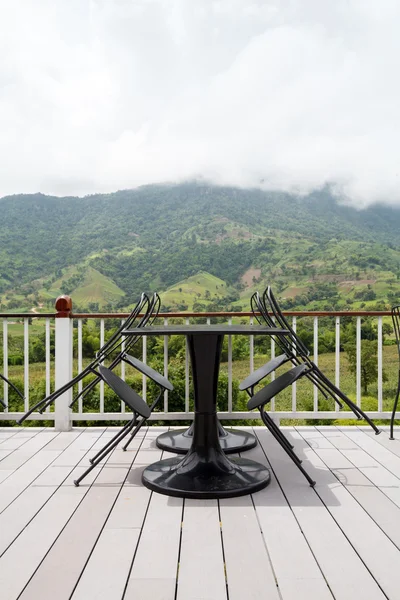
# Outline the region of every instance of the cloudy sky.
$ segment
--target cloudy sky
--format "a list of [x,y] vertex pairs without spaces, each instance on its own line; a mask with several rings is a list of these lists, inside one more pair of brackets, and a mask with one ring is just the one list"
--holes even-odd
[[152,182],[202,178],[218,183],[288,190],[303,193],[329,183],[341,195],[362,206],[377,201],[400,203],[400,1],[393,0],[0,0],[0,195],[38,191],[60,195],[114,191]]

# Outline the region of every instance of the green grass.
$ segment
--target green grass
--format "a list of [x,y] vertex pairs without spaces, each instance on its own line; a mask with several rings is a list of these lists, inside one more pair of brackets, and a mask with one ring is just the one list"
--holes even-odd
[[53,283],[49,290],[42,289],[38,292],[49,297],[55,297],[61,294],[67,294],[71,296],[75,304],[86,307],[91,303],[98,303],[100,309],[105,305],[118,301],[126,294],[110,279],[91,267],[86,267],[84,270],[83,281],[74,289],[67,289],[65,282],[78,273],[77,267],[69,267],[64,273],[62,277]]
[[[189,311],[192,310],[194,302],[198,301],[206,304],[216,298],[223,298],[228,294],[229,289],[224,281],[206,272],[199,272],[199,273],[179,282],[164,292],[160,294],[162,302],[165,306],[173,307],[183,303],[187,305]],[[208,301],[206,298],[206,293],[207,289],[210,295]]]

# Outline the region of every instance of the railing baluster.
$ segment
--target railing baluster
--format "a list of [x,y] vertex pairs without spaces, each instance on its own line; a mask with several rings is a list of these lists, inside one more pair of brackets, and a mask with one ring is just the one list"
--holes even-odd
[[382,413],[383,407],[383,338],[382,317],[378,317],[378,378],[378,411]]
[[[313,359],[316,365],[318,366],[318,317],[314,317],[314,328],[313,339],[314,351],[314,355]],[[314,411],[318,413],[318,389],[315,385],[314,388]]]
[[[126,365],[125,361],[122,360],[120,364],[120,373],[121,379],[125,381],[126,377]],[[123,337],[121,345],[121,351],[123,352],[125,351],[126,343],[126,339],[127,338]],[[125,323],[125,319],[121,319],[121,326]],[[121,402],[121,409],[123,404],[125,407],[125,403]]]
[[[187,336],[185,336],[185,413],[189,412],[189,396],[190,392],[189,379],[189,358],[188,345]],[[189,318],[185,318],[185,324],[189,326]]]
[[[249,339],[249,344],[250,364],[250,373],[253,373],[254,369],[254,336],[250,334]],[[250,317],[250,325],[253,325],[254,320],[253,317]]]
[[[232,336],[228,334],[228,412],[232,414]],[[231,326],[232,324],[232,318],[228,318],[228,325]]]
[[[78,373],[81,373],[83,369],[83,323],[81,319],[78,319]],[[83,408],[83,400],[81,396],[78,401],[78,412],[82,414]],[[82,392],[83,387],[83,383],[81,379],[78,383],[78,393]]]
[[[5,317],[3,320],[3,373],[5,377],[8,377],[8,321]],[[8,385],[4,381],[3,390],[3,398],[8,410]]]
[[[164,336],[164,375],[167,379],[168,377],[168,336]],[[165,390],[164,395],[164,412],[167,413],[168,411],[168,390]],[[164,318],[164,326],[168,326],[168,318]]]
[[[297,385],[295,381],[292,387],[292,410],[293,412],[297,410]],[[294,317],[292,317],[292,327],[295,333],[297,330],[297,319],[294,315]],[[293,351],[296,355],[296,351],[294,347],[293,346]]]
[[[45,384],[45,393],[47,397],[50,393],[51,385],[50,387],[51,379],[51,365],[50,342],[50,319],[46,317],[45,326],[45,375],[46,379]],[[50,412],[50,406],[48,406],[45,412]]]
[[[105,329],[104,325],[105,325],[104,319],[100,319],[100,347],[101,349],[104,345],[105,341]],[[100,413],[104,413],[104,382],[102,379],[100,382]]]
[[25,407],[26,412],[29,408],[29,318],[25,318],[24,321],[24,385]]
[[[147,336],[142,336],[142,359],[143,363],[147,364]],[[142,396],[145,401],[146,401],[147,397],[147,379],[143,374],[142,381]],[[124,405],[123,410],[125,410],[125,403],[120,403]]]
[[[335,385],[338,389],[340,386],[340,317],[336,317],[335,322]],[[338,412],[339,410],[339,404],[335,401],[335,411]]]
[[[273,338],[271,336],[271,346],[270,344],[271,350],[271,359],[275,358],[275,342]],[[271,405],[271,412],[274,412],[275,410],[275,398],[274,396],[271,400],[270,407]],[[271,382],[274,381],[275,377],[275,372],[274,370],[271,374]]]
[[356,326],[356,402],[357,406],[361,407],[361,317],[357,317]]
[[[120,375],[122,380],[125,381],[126,377],[126,363],[122,360],[120,364]],[[120,407],[120,412],[123,413],[125,412],[125,403],[121,400]],[[124,336],[122,342],[121,347],[121,351],[125,351],[125,345],[126,339]],[[121,319],[121,326],[125,323],[125,319]],[[146,379],[144,377],[144,375],[142,379]]]

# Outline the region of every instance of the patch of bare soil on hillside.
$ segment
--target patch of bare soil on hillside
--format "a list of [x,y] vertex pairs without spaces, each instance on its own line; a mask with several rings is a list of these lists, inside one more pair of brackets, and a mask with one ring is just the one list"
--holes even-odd
[[241,279],[241,283],[247,286],[247,287],[251,287],[253,284],[253,278],[258,279],[261,275],[261,269],[251,268],[250,268],[242,275]]

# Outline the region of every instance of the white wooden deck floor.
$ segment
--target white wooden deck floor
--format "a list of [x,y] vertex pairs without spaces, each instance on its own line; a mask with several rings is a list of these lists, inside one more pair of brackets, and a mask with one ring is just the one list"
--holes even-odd
[[67,434],[41,428],[0,428],[0,600],[123,600],[355,600],[400,599],[400,430],[395,441],[389,441],[387,429],[378,437],[364,427],[311,427],[285,428],[303,459],[304,466],[317,482],[314,490],[264,428],[254,428],[260,445],[245,455],[270,464],[273,474],[271,486],[251,496],[219,501],[182,500],[152,493],[140,484],[140,475],[144,466],[159,459],[163,453],[155,447],[155,437],[165,429],[152,427],[143,430],[125,454],[119,448],[76,489],[72,480],[88,466],[88,459],[116,430],[108,428],[77,429]]

